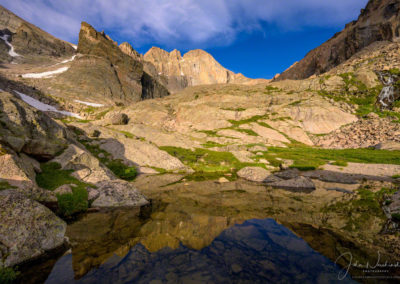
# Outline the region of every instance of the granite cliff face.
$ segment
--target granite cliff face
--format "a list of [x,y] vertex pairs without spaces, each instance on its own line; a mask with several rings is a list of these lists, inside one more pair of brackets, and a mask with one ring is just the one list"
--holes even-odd
[[87,23],[83,22],[80,30],[78,48],[77,47],[78,56],[72,61],[71,66],[68,71],[57,77],[52,84],[58,91],[65,92],[66,88],[71,93],[75,93],[82,101],[90,97],[93,100],[112,104],[119,103],[125,104],[139,101],[145,99],[165,96],[170,94],[167,89],[144,71],[143,64],[138,53],[127,43],[121,44],[120,47],[108,36],[102,32],[97,31]]
[[320,46],[310,52],[300,61],[279,76],[277,80],[290,79],[305,79],[315,74],[317,75],[326,72],[350,58],[354,54],[373,43],[379,41],[398,41],[400,34],[400,2],[396,0],[370,0],[365,9],[362,10],[358,20],[350,23],[340,32],[336,34],[329,40]]
[[144,60],[153,64],[158,74],[158,75],[166,77],[168,88],[172,91],[177,91],[190,86],[215,84],[236,83],[243,83],[250,80],[241,74],[236,74],[220,65],[210,54],[200,49],[192,50],[181,56],[180,51],[176,50],[169,52],[153,46],[144,56]]

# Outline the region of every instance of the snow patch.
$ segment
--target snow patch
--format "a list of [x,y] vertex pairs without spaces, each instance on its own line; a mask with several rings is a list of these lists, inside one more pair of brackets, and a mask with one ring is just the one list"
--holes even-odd
[[18,91],[13,90],[15,91],[14,92],[18,94],[23,101],[35,108],[41,111],[49,111],[59,113],[64,115],[67,116],[78,118],[80,119],[81,117],[77,114],[70,112],[65,111],[61,111],[52,106],[41,102],[29,96]]
[[74,56],[73,56],[69,59],[63,61],[57,64],[62,64],[70,62],[74,60],[76,56],[75,54]]
[[7,44],[10,48],[9,53],[10,56],[14,57],[21,56],[15,52],[14,49],[13,45],[8,41],[8,40],[10,36],[8,35],[4,35],[0,37],[4,42],[5,40],[6,46]]
[[71,44],[72,47],[76,50],[77,50],[77,45]]
[[86,105],[96,107],[103,107],[104,105],[102,104],[92,103],[79,100],[74,100],[75,102]]
[[53,71],[49,71],[40,73],[31,73],[23,74],[22,77],[25,78],[49,78],[53,77],[53,75],[59,74],[64,72],[68,70],[70,68],[68,67],[62,67]]

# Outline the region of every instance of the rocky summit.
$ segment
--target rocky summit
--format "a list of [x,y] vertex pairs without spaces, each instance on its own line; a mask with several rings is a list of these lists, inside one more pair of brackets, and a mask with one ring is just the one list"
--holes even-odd
[[175,92],[190,86],[234,83],[238,84],[256,82],[254,80],[247,78],[241,74],[236,74],[220,65],[210,54],[200,49],[189,51],[182,56],[179,50],[175,50],[169,52],[153,46],[144,56],[144,60],[145,60],[153,64],[158,74],[167,78],[167,85],[170,90]]
[[317,75],[323,73],[344,62],[360,51],[364,48],[375,42],[382,41],[387,41],[396,42],[400,35],[399,15],[400,7],[400,3],[395,0],[376,0],[368,2],[367,6],[361,10],[361,14],[357,20],[347,24],[344,29],[336,34],[329,40],[320,46],[308,53],[303,59],[292,66],[278,77],[279,80],[288,79],[305,79],[315,74]]
[[[152,261],[158,265],[164,260],[160,255],[170,255],[172,266],[189,268],[191,279],[179,269],[162,273],[169,282],[202,280],[211,281],[206,274],[193,272],[187,260],[190,255],[198,255],[200,263],[218,250],[218,260],[232,256],[238,247],[250,256],[264,247],[265,242],[255,243],[254,234],[268,240],[278,252],[287,247],[290,262],[292,250],[323,254],[332,264],[342,252],[350,251],[359,263],[373,262],[377,250],[385,260],[400,260],[399,232],[400,122],[400,51],[398,18],[399,2],[390,0],[380,1],[370,0],[356,21],[273,80],[247,78],[223,68],[209,53],[199,49],[189,51],[182,56],[178,50],[167,51],[154,47],[142,56],[129,42],[118,43],[86,22],[82,22],[77,46],[55,38],[0,6],[0,223],[0,281],[6,276],[23,283],[56,283],[61,279],[78,279],[99,282],[98,273],[117,282],[128,279],[138,280],[149,271]],[[279,265],[258,255],[261,260],[230,264],[229,272],[217,270],[219,279],[245,279],[243,267],[250,266],[254,279],[279,283]],[[277,231],[262,234],[249,225],[249,220],[273,218],[284,232],[293,231],[293,248]],[[252,241],[236,243],[247,233]],[[357,276],[363,273],[352,267],[349,274]],[[336,263],[346,268],[346,258]],[[298,275],[298,266],[293,263],[293,274]],[[160,275],[152,270],[152,280]],[[116,270],[121,265],[130,269]],[[318,281],[327,280],[325,273]],[[237,231],[235,238],[226,238]],[[165,263],[157,269],[169,267]]]

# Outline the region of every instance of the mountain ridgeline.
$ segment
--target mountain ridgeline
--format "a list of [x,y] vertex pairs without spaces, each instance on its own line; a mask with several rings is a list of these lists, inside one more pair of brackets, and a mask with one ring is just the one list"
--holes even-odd
[[365,9],[362,9],[360,15],[357,20],[348,23],[342,31],[337,33],[329,40],[308,53],[303,59],[295,64],[285,71],[277,78],[278,80],[291,79],[304,79],[314,75],[318,75],[326,72],[345,61],[364,48],[377,41],[398,41],[400,38],[400,2],[397,0],[370,0]]

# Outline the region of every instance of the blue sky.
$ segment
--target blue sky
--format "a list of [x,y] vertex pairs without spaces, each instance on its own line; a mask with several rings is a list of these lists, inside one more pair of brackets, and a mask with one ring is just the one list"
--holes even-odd
[[0,0],[1,4],[21,17],[58,37],[76,44],[81,21],[86,21],[99,30],[103,30],[118,42],[128,41],[139,53],[144,53],[152,46],[158,46],[169,51],[177,47],[183,53],[191,49],[200,48],[209,52],[226,68],[253,78],[269,78],[282,71],[301,58],[310,50],[318,46],[343,28],[346,23],[357,18],[360,10],[366,6],[367,0],[112,0]]

